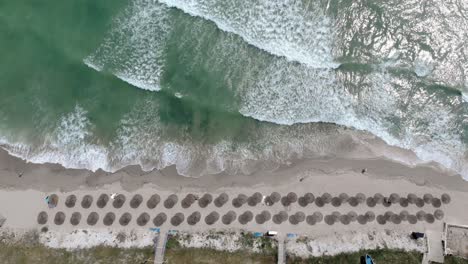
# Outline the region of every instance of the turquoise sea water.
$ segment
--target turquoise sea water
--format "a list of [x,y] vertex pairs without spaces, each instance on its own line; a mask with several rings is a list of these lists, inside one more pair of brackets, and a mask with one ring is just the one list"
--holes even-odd
[[259,169],[287,163],[295,158],[333,156],[346,151],[346,147],[332,139],[349,132],[345,127],[370,132],[389,144],[414,151],[422,161],[435,161],[468,177],[468,104],[463,100],[468,88],[468,1],[358,1],[336,0],[320,1],[266,0],[232,1],[210,0],[169,0],[35,1],[0,1],[0,144],[12,153],[34,162],[56,162],[68,167],[113,170],[136,163],[148,169],[175,165],[181,174],[193,176],[223,171],[249,173]]

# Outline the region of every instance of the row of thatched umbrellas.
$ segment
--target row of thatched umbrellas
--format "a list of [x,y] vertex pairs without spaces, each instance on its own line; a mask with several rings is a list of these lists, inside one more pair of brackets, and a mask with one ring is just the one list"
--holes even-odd
[[[423,211],[419,211],[414,215],[410,214],[404,210],[399,213],[395,213],[388,211],[381,215],[376,216],[373,212],[369,211],[364,214],[359,215],[353,211],[343,214],[338,211],[324,217],[321,212],[316,212],[311,215],[306,216],[303,212],[299,212],[289,215],[285,210],[273,215],[268,211],[265,210],[255,216],[251,211],[246,211],[239,215],[232,210],[221,216],[218,212],[214,211],[205,216],[204,221],[207,225],[213,225],[221,219],[222,224],[229,225],[237,219],[240,224],[244,225],[254,220],[258,224],[263,224],[271,220],[276,224],[281,224],[288,221],[291,224],[296,225],[304,221],[310,225],[314,225],[323,221],[329,225],[340,223],[347,225],[356,221],[360,224],[364,224],[375,221],[380,224],[385,224],[389,222],[396,224],[407,221],[411,224],[415,224],[419,221],[425,221],[428,223],[434,223],[434,221],[443,219],[444,215],[442,210],[438,209],[431,213],[427,213]],[[184,213],[176,213],[170,220],[170,224],[174,226],[178,226],[186,220],[189,225],[195,225],[202,220],[202,216],[200,212],[196,211],[189,215],[186,219]],[[152,219],[148,213],[141,213],[135,221],[140,226],[144,226]],[[169,219],[165,213],[159,213],[153,220],[154,226],[161,226]],[[129,213],[123,213],[118,221],[121,226],[126,226],[132,221],[132,215]],[[116,218],[115,213],[109,212],[103,217],[103,224],[109,226],[113,224]],[[94,225],[99,221],[99,216],[95,211],[88,215],[86,221],[88,225]],[[62,211],[55,213],[54,224],[61,225],[65,222],[66,216]],[[75,226],[79,224],[81,220],[81,214],[75,211],[70,218],[70,223]],[[48,214],[43,211],[38,214],[37,222],[42,225],[46,224],[48,220]]]
[[[421,197],[411,193],[404,197],[394,193],[387,197],[379,193],[369,197],[361,193],[351,196],[345,193],[336,196],[326,193],[316,197],[311,193],[307,193],[299,197],[295,192],[291,192],[282,197],[278,192],[274,192],[265,197],[260,192],[256,192],[250,196],[240,194],[232,200],[232,206],[239,208],[246,204],[250,206],[255,206],[263,201],[267,205],[271,206],[279,202],[285,207],[297,202],[302,208],[314,203],[318,207],[322,207],[329,203],[336,208],[346,203],[354,207],[364,203],[370,207],[374,207],[379,204],[388,207],[394,204],[398,204],[403,207],[413,204],[419,207],[423,207],[426,203],[438,208],[443,204],[447,204],[452,200],[448,194],[444,194],[439,198],[429,194],[425,194]],[[213,202],[216,207],[223,207],[229,200],[229,196],[225,193],[221,193],[215,198],[210,194],[205,194],[200,197],[194,194],[187,194],[181,201],[182,208],[189,208],[196,202],[203,209]],[[163,203],[163,206],[168,209],[173,208],[179,201],[178,195],[170,194]],[[149,209],[153,209],[160,203],[161,199],[158,194],[154,194],[147,200],[146,205]],[[120,194],[114,197],[112,204],[114,208],[120,208],[126,203],[126,195]],[[97,199],[96,204],[98,208],[103,208],[109,203],[110,199],[109,195],[105,194],[101,194]],[[131,199],[129,203],[131,208],[138,208],[143,202],[143,197],[139,194],[135,194]],[[93,197],[90,195],[85,195],[81,201],[81,206],[86,209],[90,208],[93,203]],[[77,200],[76,195],[70,195],[66,198],[65,205],[69,208],[75,207]],[[58,202],[58,197],[56,194],[49,196],[55,198],[49,200]]]

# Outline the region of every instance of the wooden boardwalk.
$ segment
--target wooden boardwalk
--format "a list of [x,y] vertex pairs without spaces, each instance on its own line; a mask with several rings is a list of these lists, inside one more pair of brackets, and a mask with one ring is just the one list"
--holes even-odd
[[161,232],[163,233],[159,233],[157,237],[155,239],[155,250],[154,263],[156,264],[160,264],[164,263],[164,257],[166,245],[168,234],[167,232]]

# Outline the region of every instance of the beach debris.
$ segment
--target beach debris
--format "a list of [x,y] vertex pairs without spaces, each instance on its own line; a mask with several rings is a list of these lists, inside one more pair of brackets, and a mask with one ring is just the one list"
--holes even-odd
[[450,203],[451,199],[450,195],[445,193],[441,195],[441,201],[445,204],[446,204]]
[[81,219],[81,213],[77,212],[73,212],[70,219],[70,223],[74,226],[78,225],[80,223]]
[[189,193],[189,195],[188,193],[184,199],[183,199],[181,203],[183,209],[184,207],[185,209],[190,207],[197,199],[197,197],[193,194]]
[[183,222],[185,218],[184,214],[183,214],[179,212],[180,213],[177,213],[172,217],[170,221],[173,226],[178,226]]
[[434,217],[438,220],[442,220],[444,217],[444,212],[442,210],[438,209],[434,211]]
[[164,224],[167,220],[167,215],[164,213],[163,212],[159,213],[153,220],[153,224],[158,227]]
[[288,213],[285,211],[280,211],[280,212],[274,215],[272,219],[275,224],[279,224],[283,223],[283,222],[288,220]]
[[164,202],[164,206],[166,209],[170,209],[174,207],[177,204],[178,200],[178,196],[174,194],[172,194],[167,197],[167,198]]
[[65,203],[66,207],[71,208],[73,208],[75,206],[77,199],[76,195],[72,195],[74,194],[70,195],[66,198]]
[[110,196],[110,197],[113,201],[118,194],[116,193],[112,193]]
[[107,226],[108,226],[112,225],[115,220],[116,217],[114,213],[113,212],[110,212],[106,213],[106,214],[103,219],[103,224]]
[[193,226],[194,225],[198,223],[201,219],[201,213],[198,211],[196,211],[194,212],[187,217],[187,222],[188,224]]
[[60,211],[56,213],[54,219],[54,223],[57,225],[62,225],[64,222],[66,217],[64,212]]
[[236,213],[235,212],[231,210],[232,211],[228,211],[225,215],[222,216],[222,223],[226,225],[228,225],[232,223],[237,217]]
[[142,195],[138,194],[135,194],[130,201],[130,207],[134,209],[138,208],[143,201],[143,199]]
[[144,226],[150,221],[150,217],[148,213],[142,213],[137,219],[136,221],[139,226]]
[[87,223],[88,225],[93,226],[98,222],[99,218],[99,216],[97,212],[92,212],[88,215],[87,219]]
[[208,225],[212,225],[218,221],[220,217],[219,213],[215,211],[213,211],[205,217],[205,223]]
[[256,215],[255,220],[257,224],[263,224],[271,219],[271,213],[269,211],[263,210],[261,213]]
[[226,203],[228,202],[229,198],[229,196],[225,193],[221,193],[214,201],[215,206],[217,207],[221,207]]
[[362,175],[363,174],[367,172],[367,168],[363,168],[361,171]]
[[249,197],[247,202],[249,206],[255,206],[262,201],[263,197],[261,193],[257,192],[256,192],[251,196]]
[[119,224],[122,226],[127,226],[130,222],[132,218],[132,215],[129,213],[127,212],[123,214],[122,215],[119,220]]
[[46,224],[48,220],[48,216],[47,212],[43,211],[41,211],[38,215],[37,219],[37,223],[41,225],[42,225]]
[[102,194],[98,197],[97,202],[97,207],[102,209],[103,208],[106,206],[109,200],[109,196],[106,194]]
[[203,195],[198,201],[198,205],[202,208],[206,208],[213,200],[213,198],[211,194],[210,194],[207,193]]
[[160,196],[157,194],[153,194],[148,200],[146,204],[149,209],[154,209],[160,202]]
[[433,198],[431,202],[433,207],[439,208],[440,207],[442,203],[441,204],[441,199],[437,198]]
[[248,222],[252,221],[253,217],[253,213],[250,211],[245,211],[245,212],[240,215],[239,215],[238,219],[239,223],[241,223],[243,225],[247,224]]

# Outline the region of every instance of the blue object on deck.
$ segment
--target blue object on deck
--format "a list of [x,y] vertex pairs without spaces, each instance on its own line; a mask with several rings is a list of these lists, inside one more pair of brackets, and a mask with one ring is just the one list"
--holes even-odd
[[288,233],[287,236],[289,238],[293,238],[297,236],[297,235],[292,233]]
[[263,233],[259,232],[254,232],[253,236],[254,234],[254,237],[262,237],[263,235]]
[[371,257],[372,256],[370,256],[366,254],[365,258],[366,262],[366,264],[375,264],[375,263]]
[[150,228],[150,231],[157,232],[155,233],[160,233],[160,228]]

